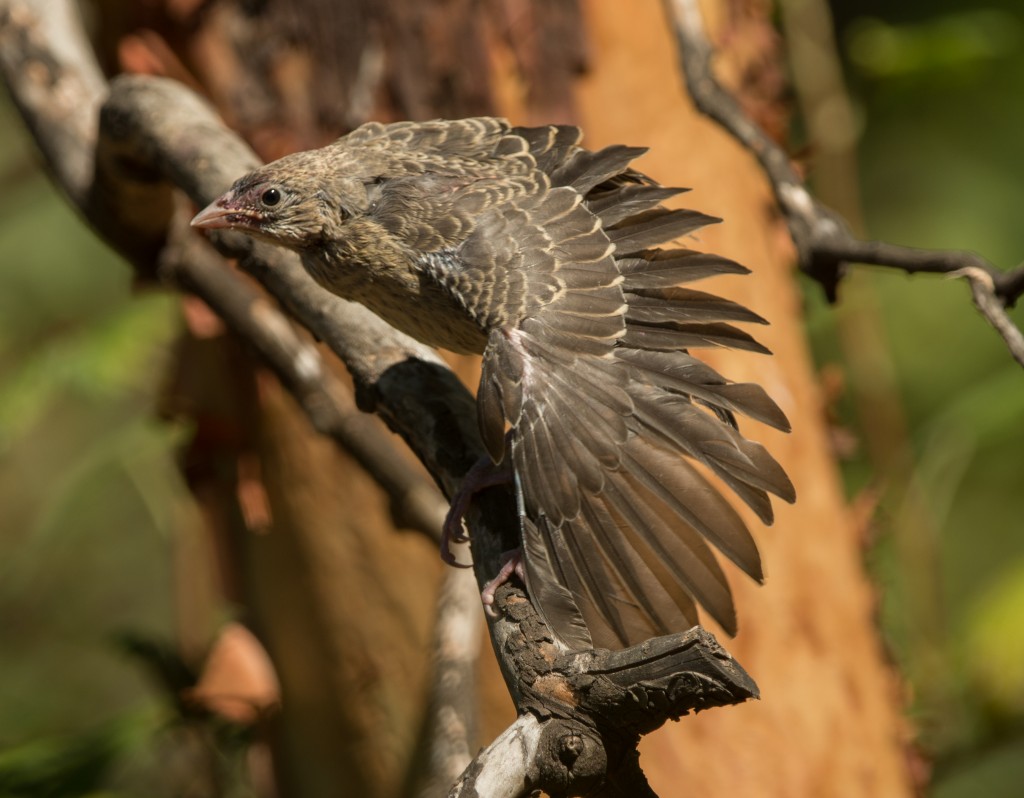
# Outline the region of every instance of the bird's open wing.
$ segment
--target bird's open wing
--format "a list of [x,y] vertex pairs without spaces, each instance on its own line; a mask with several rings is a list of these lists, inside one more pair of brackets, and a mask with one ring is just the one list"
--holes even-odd
[[484,216],[459,253],[464,278],[489,289],[467,300],[467,309],[491,329],[478,399],[482,434],[493,456],[501,456],[506,422],[513,430],[511,452],[524,519],[524,550],[528,589],[548,623],[572,647],[620,647],[695,624],[694,600],[731,632],[736,624],[728,583],[705,541],[709,541],[756,579],[762,575],[756,547],[738,514],[690,462],[697,460],[721,477],[767,521],[772,516],[765,491],[791,499],[793,489],[781,469],[760,445],[744,439],[728,421],[739,411],[784,428],[786,419],[757,386],[731,384],[685,351],[689,347],[720,345],[759,348],[749,336],[728,324],[728,320],[759,321],[758,317],[733,303],[680,286],[698,277],[743,270],[729,261],[680,250],[663,253],[650,248],[684,234],[711,220],[692,211],[669,211],[657,206],[668,190],[622,174],[637,150],[612,149],[582,156],[586,162],[566,163],[560,185],[497,207]]

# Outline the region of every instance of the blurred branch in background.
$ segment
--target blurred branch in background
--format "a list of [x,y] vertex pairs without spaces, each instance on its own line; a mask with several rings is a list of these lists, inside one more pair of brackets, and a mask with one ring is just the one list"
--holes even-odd
[[435,798],[445,793],[469,764],[478,748],[479,721],[475,687],[481,634],[479,619],[479,595],[476,582],[468,572],[458,568],[448,568],[438,598],[438,611],[433,640],[432,686],[417,746],[417,755],[408,773],[413,787],[408,791],[419,798]]
[[678,38],[680,59],[689,91],[698,108],[723,126],[754,154],[764,169],[788,224],[801,269],[820,283],[830,301],[834,301],[846,266],[858,263],[891,267],[909,273],[938,273],[968,279],[979,311],[1001,336],[1014,359],[1024,367],[1024,336],[1005,312],[1024,292],[1024,265],[1010,271],[1002,271],[976,253],[964,251],[932,251],[895,245],[884,242],[859,240],[851,233],[845,220],[818,200],[807,190],[785,151],[759,129],[715,78],[711,65],[714,52],[706,33],[698,0],[665,0]]

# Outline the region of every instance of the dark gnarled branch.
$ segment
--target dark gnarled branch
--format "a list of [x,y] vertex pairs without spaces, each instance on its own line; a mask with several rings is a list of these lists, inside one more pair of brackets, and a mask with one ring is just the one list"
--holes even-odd
[[449,794],[450,798],[474,796],[521,796],[540,788],[553,795],[654,796],[640,769],[636,747],[640,737],[660,727],[665,721],[708,708],[739,703],[758,696],[757,686],[708,632],[699,628],[655,639],[622,651],[562,652],[552,644],[549,633],[522,591],[505,585],[497,593],[505,612],[492,631],[506,678],[522,716],[476,758]]
[[969,282],[977,309],[1002,337],[1015,360],[1024,367],[1024,336],[1006,312],[1024,292],[1024,265],[1009,271],[1001,270],[979,255],[968,251],[943,251],[919,249],[882,242],[858,240],[841,217],[818,201],[807,189],[784,151],[757,126],[715,78],[711,63],[714,52],[707,35],[698,0],[664,0],[675,32],[686,86],[698,110],[719,123],[756,157],[770,182],[796,248],[801,270],[822,284],[829,301],[834,301],[845,269],[854,263],[890,267],[910,274],[935,273],[964,278]]

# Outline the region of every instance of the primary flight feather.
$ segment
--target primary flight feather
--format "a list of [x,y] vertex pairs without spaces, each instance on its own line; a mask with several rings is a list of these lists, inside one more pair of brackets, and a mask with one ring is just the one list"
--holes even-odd
[[731,322],[765,322],[741,305],[689,287],[697,279],[749,271],[729,260],[683,248],[659,248],[718,220],[691,210],[667,209],[660,203],[680,193],[629,167],[642,149],[614,145],[594,153],[580,146],[581,132],[570,125],[521,129],[495,117],[419,123],[367,124],[323,149],[286,156],[243,177],[192,221],[199,228],[234,228],[297,251],[309,273],[329,291],[364,304],[401,330],[430,345],[484,356],[478,404],[481,434],[494,463],[510,459],[520,497],[523,553],[527,589],[551,629],[571,648],[619,648],[696,624],[698,603],[730,633],[737,627],[730,590],[710,544],[757,581],[763,577],[757,548],[739,514],[692,464],[699,461],[733,490],[767,524],[774,518],[768,493],[793,502],[794,490],[784,471],[762,446],[743,437],[736,428],[736,413],[787,431],[786,417],[758,385],[731,383],[689,352],[698,347],[724,347],[768,351]]

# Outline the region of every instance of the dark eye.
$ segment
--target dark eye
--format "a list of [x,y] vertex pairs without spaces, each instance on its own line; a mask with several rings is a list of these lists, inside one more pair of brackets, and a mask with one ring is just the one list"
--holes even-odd
[[266,189],[261,196],[261,201],[263,205],[270,207],[276,206],[281,200],[282,196],[279,190],[275,188]]

